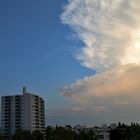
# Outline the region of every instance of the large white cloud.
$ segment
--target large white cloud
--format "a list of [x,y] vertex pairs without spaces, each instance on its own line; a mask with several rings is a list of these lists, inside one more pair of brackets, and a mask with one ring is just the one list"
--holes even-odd
[[[64,24],[68,24],[74,31],[76,35],[77,39],[79,39],[83,42],[84,46],[75,54],[75,58],[84,66],[97,71],[96,75],[88,76],[78,80],[70,85],[60,88],[60,95],[67,97],[74,100],[77,105],[79,109],[89,110],[94,112],[93,114],[98,111],[111,111],[114,115],[119,117],[118,119],[124,118],[125,121],[127,115],[128,115],[127,120],[132,120],[132,116],[128,108],[138,110],[140,103],[139,101],[140,97],[140,36],[140,0],[69,0],[67,5],[65,6],[63,14],[61,15],[61,19]],[[120,116],[118,116],[118,112],[122,112]],[[111,115],[110,117],[107,119],[111,119]],[[107,112],[109,114],[111,113]]]
[[75,57],[79,60],[82,65],[95,70],[100,71],[108,70],[117,66],[121,64],[125,64],[134,62],[138,62],[140,59],[140,7],[139,9],[140,1],[138,0],[69,0],[68,4],[65,8],[64,12],[61,17],[63,23],[69,25],[73,28],[76,33],[78,38],[83,42],[85,46],[78,52],[76,53]]

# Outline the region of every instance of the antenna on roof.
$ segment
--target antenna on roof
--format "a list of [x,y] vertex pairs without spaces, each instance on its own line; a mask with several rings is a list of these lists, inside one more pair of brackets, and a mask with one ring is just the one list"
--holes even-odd
[[27,93],[26,92],[26,87],[23,87],[23,94]]

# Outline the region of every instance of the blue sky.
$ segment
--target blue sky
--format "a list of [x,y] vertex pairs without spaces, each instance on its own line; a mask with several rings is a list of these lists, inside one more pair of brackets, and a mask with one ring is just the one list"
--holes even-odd
[[46,102],[46,125],[52,125],[59,124],[63,125],[68,124],[85,124],[89,126],[105,123],[109,123],[121,121],[126,123],[133,122],[139,122],[140,115],[139,111],[140,105],[139,99],[140,87],[139,89],[140,77],[140,25],[139,27],[140,19],[140,0],[105,0],[83,0],[85,1],[77,0],[27,0],[22,1],[16,0],[11,1],[9,0],[1,1],[0,2],[0,88],[0,95],[8,95],[17,94],[22,92],[22,86],[26,86],[28,91],[43,96]]
[[[73,53],[76,49],[82,45],[78,40],[74,41],[70,35],[70,28],[66,26],[61,23],[60,16],[63,10],[63,6],[66,4],[67,0],[41,0],[43,1],[35,0],[25,0],[23,1],[16,0],[12,1],[0,1],[0,66],[1,64],[0,73],[0,95],[4,95],[15,94],[21,93],[22,86],[26,86],[29,92],[34,92],[39,94],[45,98],[46,102],[47,110],[51,110],[55,109],[60,108],[72,102],[71,100],[64,97],[60,96],[57,89],[62,86],[69,84],[82,77],[93,73],[93,71],[85,68],[80,65],[73,57]],[[48,123],[53,124],[53,118],[49,118]]]

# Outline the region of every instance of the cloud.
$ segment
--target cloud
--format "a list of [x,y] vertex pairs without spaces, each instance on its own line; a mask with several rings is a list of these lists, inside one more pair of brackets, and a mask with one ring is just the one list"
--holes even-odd
[[139,76],[140,70],[140,64],[129,64],[124,66],[120,66],[112,70],[108,71],[81,79],[70,85],[64,87],[60,89],[60,95],[68,97],[74,100],[78,103],[84,105],[92,106],[101,105],[109,105],[113,104],[114,105],[118,104],[122,105],[133,104],[139,104],[140,92],[139,84],[140,82],[140,74]]
[[[140,14],[140,0],[76,0],[69,0],[67,5],[65,6],[63,14],[61,16],[62,23],[68,25],[72,28],[74,32],[76,37],[84,44],[82,48],[75,53],[75,59],[79,61],[82,66],[95,70],[97,73],[93,75],[82,78],[76,81],[70,85],[65,86],[59,89],[60,96],[61,95],[71,99],[75,101],[78,106],[85,109],[83,111],[87,110],[96,114],[99,112],[104,112],[94,118],[99,118],[102,116],[110,116],[108,119],[111,119],[111,113],[112,115],[112,119],[120,119],[133,120],[134,116],[135,115],[131,115],[129,108],[132,110],[137,110],[140,106],[140,85],[139,87],[140,79]],[[139,113],[133,112],[139,116]]]
[[[63,110],[66,113],[58,119],[67,118],[66,121],[75,124],[79,123],[82,124],[82,122],[90,126],[94,125],[98,125],[104,123],[117,122],[121,121],[125,123],[135,122],[139,122],[140,112],[139,114],[140,101],[139,103],[140,95],[140,89],[139,85],[140,81],[140,63],[136,64],[131,64],[123,65],[113,69],[112,70],[90,76],[77,80],[76,82],[66,86],[59,89],[60,96],[64,96],[75,101],[75,104],[68,107]],[[78,122],[74,121],[69,121],[72,120],[78,120]],[[67,114],[72,114],[69,116],[65,114]]]
[[138,0],[105,0],[107,1],[101,0],[83,0],[85,1],[77,0],[69,0],[68,6],[67,4],[61,17],[63,24],[67,24],[74,29],[78,39],[80,39],[84,44],[83,48],[76,53],[75,56],[76,59],[79,60],[82,65],[88,68],[96,70],[100,72],[111,69],[119,65],[124,64],[136,62],[140,61],[140,24],[139,26],[140,20],[140,7],[139,9],[140,1]]

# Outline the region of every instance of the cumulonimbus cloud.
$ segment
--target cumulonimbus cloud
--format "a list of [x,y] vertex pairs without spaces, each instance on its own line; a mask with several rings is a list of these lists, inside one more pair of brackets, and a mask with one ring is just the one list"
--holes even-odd
[[97,74],[83,78],[70,85],[64,87],[60,89],[60,94],[64,96],[68,97],[74,100],[78,103],[86,105],[94,104],[103,106],[109,104],[120,104],[124,105],[131,104],[139,104],[140,90],[140,85],[139,87],[140,79],[140,17],[140,0],[77,0],[69,0],[67,5],[65,6],[63,14],[61,15],[61,19],[64,24],[68,24],[74,31],[78,39],[80,39],[84,44],[83,48],[76,53],[75,57],[82,65],[86,67],[97,71]]
[[77,52],[75,56],[80,62],[83,66],[99,71],[108,70],[117,66],[121,64],[124,64],[136,62],[140,59],[140,47],[139,49],[140,43],[140,7],[139,9],[140,1],[138,0],[99,0],[69,0],[68,4],[65,8],[64,12],[61,17],[63,23],[69,25],[73,28],[77,35],[77,36],[84,44],[83,48]]
[[111,104],[132,104],[139,103],[140,93],[140,85],[139,87],[140,79],[140,65],[134,64],[129,64],[127,65],[118,67],[112,70],[104,72],[105,73],[97,74],[92,76],[86,77],[75,82],[75,83],[68,86],[66,86],[60,89],[60,94],[67,97],[71,98],[77,102],[80,103],[88,104],[91,102],[95,105],[99,103],[103,105],[108,103]]

